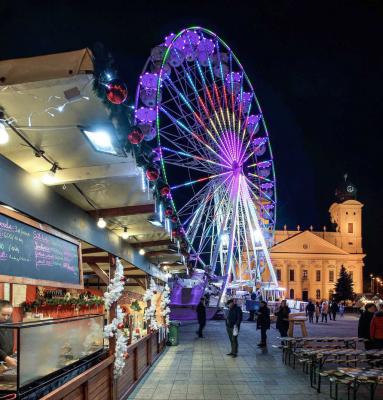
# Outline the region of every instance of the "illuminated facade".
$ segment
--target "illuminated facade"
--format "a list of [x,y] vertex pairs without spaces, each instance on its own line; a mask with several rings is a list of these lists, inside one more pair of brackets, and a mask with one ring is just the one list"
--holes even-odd
[[335,286],[342,264],[350,274],[351,273],[354,283],[354,293],[363,293],[363,260],[365,256],[362,246],[362,210],[363,204],[356,200],[356,188],[346,179],[341,188],[336,191],[337,202],[333,203],[329,209],[331,221],[335,227],[335,232],[329,232],[324,228],[321,232],[310,230],[301,231],[298,226],[294,231],[285,229],[275,232],[275,244],[271,250],[271,257],[278,280],[280,286],[286,288],[285,297],[306,300],[310,299],[314,301],[325,299],[330,299],[335,290]]

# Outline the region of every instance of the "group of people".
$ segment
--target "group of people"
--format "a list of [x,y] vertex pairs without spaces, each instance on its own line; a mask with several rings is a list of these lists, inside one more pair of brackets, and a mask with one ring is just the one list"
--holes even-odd
[[365,344],[365,348],[368,349],[383,348],[383,304],[379,305],[379,310],[374,303],[367,303],[364,308],[359,320],[358,327],[358,337],[366,339]]
[[314,315],[316,323],[318,323],[321,316],[321,322],[328,322],[328,316],[332,320],[336,320],[337,313],[339,312],[340,317],[344,316],[345,307],[344,303],[338,303],[334,301],[330,302],[324,301],[322,303],[316,302],[315,304],[311,301],[309,301],[306,307],[306,314],[308,317],[310,323],[314,323]]

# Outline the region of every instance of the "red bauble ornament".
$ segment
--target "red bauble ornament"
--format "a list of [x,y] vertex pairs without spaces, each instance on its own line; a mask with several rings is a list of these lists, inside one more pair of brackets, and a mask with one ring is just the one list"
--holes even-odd
[[173,212],[172,208],[171,207],[167,207],[165,210],[165,215],[168,217],[172,216]]
[[175,237],[177,236],[178,231],[174,229],[173,231],[172,229],[172,236]]
[[129,353],[127,352],[126,352],[123,354],[123,358],[126,359],[130,358],[129,357]]
[[122,304],[121,309],[123,312],[123,313],[127,313],[127,307],[123,305]]
[[159,175],[159,171],[155,168],[148,168],[146,171],[146,177],[147,177],[149,181],[154,181],[158,179]]
[[171,219],[171,220],[173,223],[177,223],[177,217],[174,215]]
[[118,323],[117,328],[119,329],[123,329],[124,328],[124,324],[125,323],[122,322]]
[[121,283],[125,282],[126,278],[125,280],[125,277],[122,277],[120,278],[120,282],[123,282]]
[[170,187],[167,185],[163,186],[160,190],[161,197],[162,196],[167,196],[170,192]]
[[127,98],[128,93],[126,85],[122,80],[118,79],[114,79],[109,82],[105,85],[106,87],[106,94],[107,98],[111,103],[116,104],[118,105],[123,103]]
[[144,137],[143,133],[137,128],[134,128],[128,135],[128,139],[131,144],[137,145],[141,143]]

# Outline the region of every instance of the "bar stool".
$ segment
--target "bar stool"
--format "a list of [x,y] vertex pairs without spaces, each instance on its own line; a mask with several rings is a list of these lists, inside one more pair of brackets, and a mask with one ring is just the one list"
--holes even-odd
[[295,325],[300,326],[302,335],[302,337],[306,337],[308,336],[306,327],[305,323],[307,320],[307,318],[306,317],[298,316],[299,317],[292,318],[290,319],[289,324],[288,336],[293,337],[294,337],[294,329]]

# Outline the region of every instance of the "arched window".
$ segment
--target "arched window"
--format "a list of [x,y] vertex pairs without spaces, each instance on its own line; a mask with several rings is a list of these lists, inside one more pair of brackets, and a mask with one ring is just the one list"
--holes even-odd
[[289,295],[290,299],[294,299],[294,289],[290,289],[290,294],[289,292],[290,296]]
[[319,300],[321,299],[321,293],[320,289],[317,289],[316,292],[316,299]]

